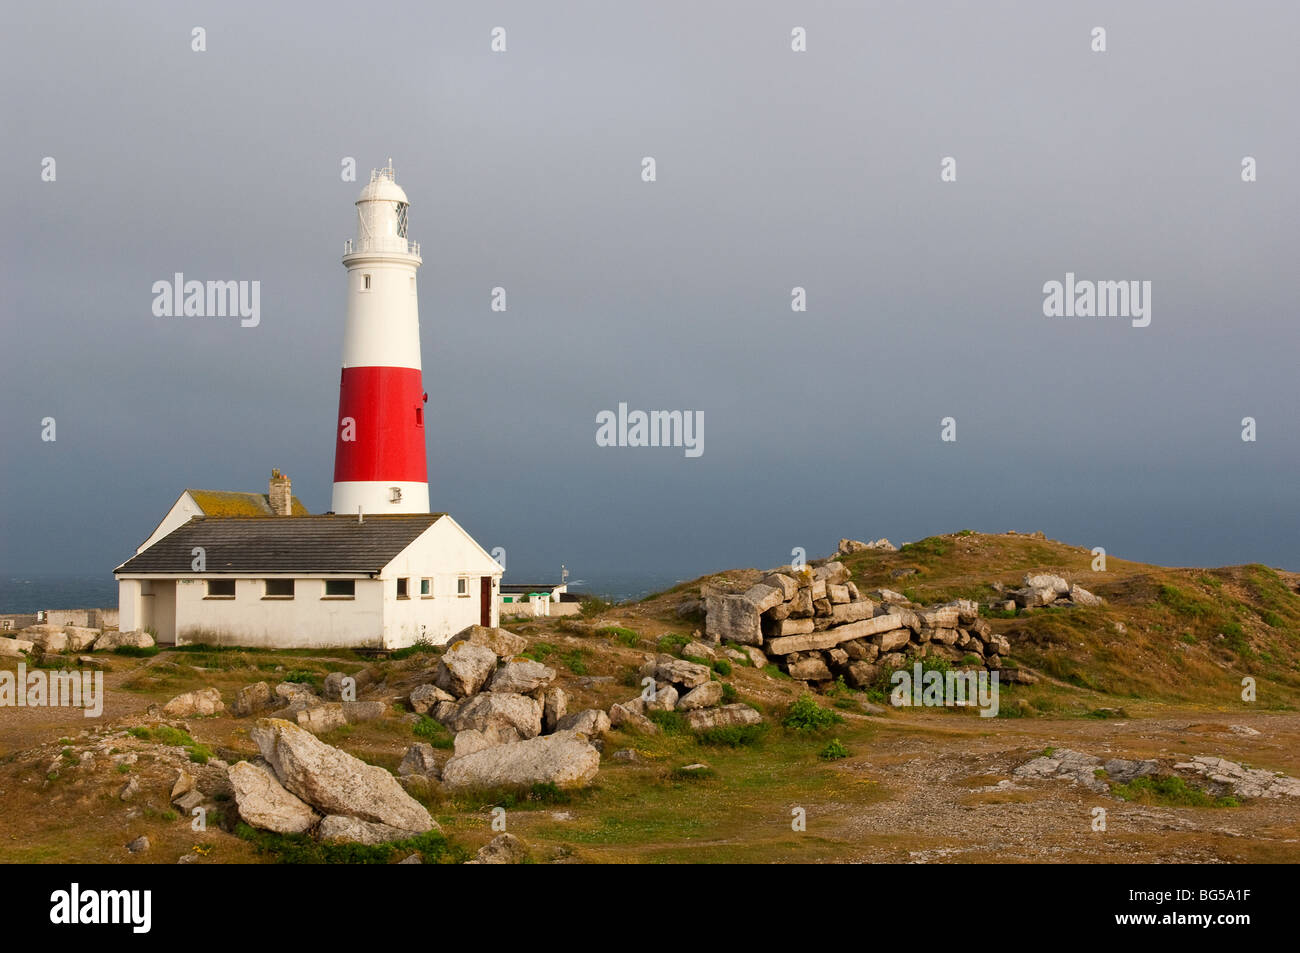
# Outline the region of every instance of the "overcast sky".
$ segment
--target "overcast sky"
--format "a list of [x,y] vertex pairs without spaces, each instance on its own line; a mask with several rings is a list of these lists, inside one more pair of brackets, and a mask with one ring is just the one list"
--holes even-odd
[[[74,3],[10,5],[0,37],[3,239],[0,572],[105,572],[130,555],[184,487],[264,491],[271,467],[284,469],[313,513],[329,507],[345,298],[343,251],[361,182],[390,155],[411,202],[410,236],[421,242],[420,304],[432,508],[452,513],[485,547],[505,546],[515,576],[569,565],[581,576],[628,569],[679,575],[788,561],[793,546],[820,556],[842,536],[903,541],[960,529],[1033,531],[1128,558],[1188,566],[1258,561],[1300,570],[1297,277],[1299,10],[1293,3],[525,3],[264,4]],[[260,280],[262,321],[153,317],[151,285],[178,272],[194,280]],[[1043,284],[1069,272],[1082,279],[1151,281],[1151,322],[1043,316]],[[703,412],[705,451],[597,447],[595,415],[618,406]],[[489,310],[493,287],[507,289],[508,312]],[[1092,27],[1106,27],[1107,52],[1090,51]],[[807,28],[807,52],[791,51],[791,28]],[[1242,157],[1257,159],[1258,182],[1241,181]],[[956,158],[957,181],[940,182],[942,157]],[[807,288],[808,311],[791,312],[793,287]],[[941,418],[956,418],[956,442],[940,441]],[[655,157],[658,181],[642,182],[642,157]],[[491,52],[491,29],[505,28],[507,52]],[[359,182],[341,180],[343,158],[355,157]],[[1240,439],[1245,416],[1257,419],[1257,441]],[[191,51],[193,27],[206,29],[206,52]],[[55,417],[57,440],[41,441],[43,418]],[[45,156],[57,160],[55,182],[40,179]]]

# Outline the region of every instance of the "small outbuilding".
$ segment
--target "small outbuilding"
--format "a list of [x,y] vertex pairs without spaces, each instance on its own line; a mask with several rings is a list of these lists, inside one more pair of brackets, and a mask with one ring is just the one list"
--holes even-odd
[[471,624],[498,625],[501,566],[447,514],[331,515],[313,516],[188,516],[185,522],[151,538],[137,554],[118,567],[120,630],[149,631],[160,644],[201,643],[276,648],[402,648],[423,640],[440,645]]

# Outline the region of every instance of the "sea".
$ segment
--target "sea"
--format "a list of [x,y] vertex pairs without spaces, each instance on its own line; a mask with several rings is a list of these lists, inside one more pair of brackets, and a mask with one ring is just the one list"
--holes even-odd
[[[118,606],[117,584],[111,574],[75,575],[8,575],[0,575],[0,613],[33,613],[39,610],[58,609],[110,608]],[[693,577],[680,577],[661,571],[604,570],[585,574],[571,573],[568,582],[570,592],[585,595],[595,595],[612,602],[636,601]],[[505,583],[554,584],[559,581],[554,572],[542,573],[519,572],[506,574]]]

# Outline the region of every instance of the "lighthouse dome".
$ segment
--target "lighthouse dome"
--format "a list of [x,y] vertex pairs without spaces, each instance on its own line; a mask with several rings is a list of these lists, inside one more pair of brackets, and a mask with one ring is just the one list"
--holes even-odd
[[392,177],[381,174],[390,170],[377,170],[378,174],[374,175],[371,181],[364,186],[358,198],[357,202],[378,201],[392,201],[408,205],[408,199],[404,190],[393,181]]

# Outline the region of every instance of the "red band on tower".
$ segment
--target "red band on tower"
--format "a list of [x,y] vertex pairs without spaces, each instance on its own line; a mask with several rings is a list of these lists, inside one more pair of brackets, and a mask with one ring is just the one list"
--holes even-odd
[[[423,392],[420,369],[400,367],[352,367],[342,369],[334,477],[335,483],[350,481],[427,482],[427,466],[423,412]],[[350,432],[344,421],[349,418],[355,423]]]

